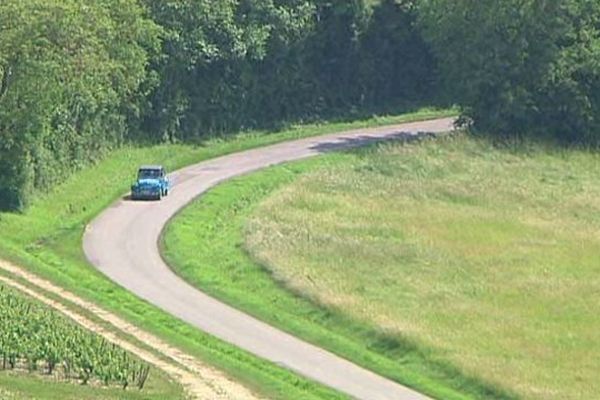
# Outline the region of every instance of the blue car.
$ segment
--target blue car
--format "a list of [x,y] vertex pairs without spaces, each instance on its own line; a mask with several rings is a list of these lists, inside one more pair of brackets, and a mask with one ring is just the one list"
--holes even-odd
[[146,166],[141,166],[138,171],[137,181],[131,186],[131,196],[132,200],[147,199],[161,200],[163,196],[168,196],[170,188],[170,183],[165,170],[161,165],[148,165]]

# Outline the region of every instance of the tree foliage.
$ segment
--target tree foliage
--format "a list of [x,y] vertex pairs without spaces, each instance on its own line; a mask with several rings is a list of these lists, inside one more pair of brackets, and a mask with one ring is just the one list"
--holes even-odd
[[126,140],[153,141],[176,141],[195,140],[213,132],[223,133],[247,128],[276,126],[281,123],[387,110],[419,100],[431,91],[432,61],[429,50],[416,31],[413,0],[384,0],[380,2],[314,0],[4,0],[0,4],[0,208],[22,209],[36,189],[44,189],[63,179],[71,172],[97,159]]
[[539,136],[550,136],[568,142],[600,142],[600,2],[593,0],[548,1],[544,0],[424,0],[419,3],[421,20],[426,37],[433,47],[441,65],[443,77],[449,90],[481,130],[505,136],[533,134]]
[[228,131],[244,126],[253,116],[247,115],[255,100],[252,91],[259,83],[259,64],[269,55],[282,50],[299,38],[310,28],[312,9],[311,3],[300,1],[275,2],[271,0],[218,1],[172,0],[157,2],[148,0],[147,4],[155,21],[165,28],[162,57],[153,65],[161,78],[161,83],[151,98],[151,110],[144,125],[144,134],[153,133],[163,139],[170,140],[186,138],[211,131]]
[[131,102],[136,100],[140,84],[145,78],[149,55],[158,48],[158,27],[151,21],[143,17],[143,11],[134,0],[107,0],[88,2],[73,0],[5,0],[0,3],[0,71],[2,78],[0,105],[0,205],[18,209],[25,203],[35,187],[43,188],[63,179],[66,174],[93,160],[123,141],[127,113],[135,108]]
[[[392,107],[401,101],[412,102],[424,91],[414,90],[414,86],[428,81],[433,69],[429,50],[423,41],[416,41],[415,13],[396,1],[385,0],[374,9],[361,0],[343,1],[307,0],[236,0],[219,2],[173,1],[154,2],[147,0],[155,21],[167,30],[163,48],[164,57],[156,66],[163,80],[152,96],[150,116],[144,122],[144,134],[153,133],[159,139],[184,140],[211,132],[225,132],[240,129],[273,125],[283,121],[315,119],[345,114],[353,110],[374,111]],[[414,68],[403,68],[412,63]]]
[[21,209],[36,190],[45,189],[128,140],[160,142],[196,140],[210,133],[276,126],[281,123],[390,111],[403,105],[434,99],[440,82],[445,83],[447,97],[459,103],[479,130],[504,136],[532,134],[555,137],[568,142],[600,143],[600,2],[593,0],[548,1],[544,0],[169,0],[5,0],[0,3],[0,208]]

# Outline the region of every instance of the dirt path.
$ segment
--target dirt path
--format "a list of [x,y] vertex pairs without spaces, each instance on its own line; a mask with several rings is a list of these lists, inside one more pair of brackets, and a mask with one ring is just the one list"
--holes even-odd
[[366,145],[380,140],[399,139],[409,140],[424,132],[431,133],[447,132],[453,129],[453,117],[435,120],[356,130],[287,142],[212,159],[172,173],[173,191],[161,202],[136,202],[125,200],[118,201],[99,215],[87,228],[83,240],[85,254],[96,268],[123,287],[173,315],[209,333],[252,353],[347,394],[355,398],[371,400],[423,400],[427,397],[409,388],[373,373],[327,351],[290,335],[229,306],[196,289],[175,275],[159,254],[158,243],[163,228],[177,212],[195,198],[224,180],[273,165],[339,150]]
[[16,280],[0,275],[0,282],[17,290],[64,314],[85,328],[103,337],[108,341],[134,354],[146,362],[164,371],[173,379],[181,384],[192,398],[201,399],[253,400],[259,398],[247,389],[213,368],[201,362],[195,358],[169,345],[159,338],[138,328],[119,317],[35,275],[7,262],[0,260],[0,268],[11,275],[25,280],[34,287],[53,294],[90,312],[100,319],[108,323],[117,330],[132,336],[151,347],[156,352],[168,359],[168,361],[122,337],[59,302],[44,295],[39,291],[23,285]]

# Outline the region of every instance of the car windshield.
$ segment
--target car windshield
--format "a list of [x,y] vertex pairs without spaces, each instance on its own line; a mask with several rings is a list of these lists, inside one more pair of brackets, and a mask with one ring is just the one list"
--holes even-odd
[[158,179],[160,176],[160,170],[156,169],[140,169],[138,173],[138,179]]

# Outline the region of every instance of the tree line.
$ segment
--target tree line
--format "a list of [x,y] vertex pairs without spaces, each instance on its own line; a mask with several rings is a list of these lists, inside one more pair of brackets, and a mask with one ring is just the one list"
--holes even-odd
[[156,142],[194,141],[210,134],[231,132],[243,129],[276,127],[284,123],[342,117],[392,110],[426,99],[433,90],[432,57],[417,31],[415,11],[403,2],[387,1],[375,4],[369,1],[280,0],[2,0],[0,6],[0,208],[22,209],[36,190],[48,188],[74,171],[97,160],[127,141]]
[[419,16],[422,33],[440,62],[440,75],[445,83],[446,91],[452,94],[454,100],[463,107],[463,114],[473,120],[475,130],[504,138],[529,136],[560,141],[565,144],[582,144],[596,146],[600,143],[600,3],[596,0],[420,0],[419,5]]
[[285,123],[349,117],[396,111],[413,105],[442,100],[459,103],[465,117],[473,121],[475,130],[504,137],[529,135],[556,138],[566,142],[598,143],[598,112],[600,97],[600,3],[595,0],[546,1],[542,0],[46,0],[3,0],[0,4],[0,209],[23,209],[35,191],[45,189],[126,142],[161,142],[196,141],[207,135],[247,129],[277,127]]

